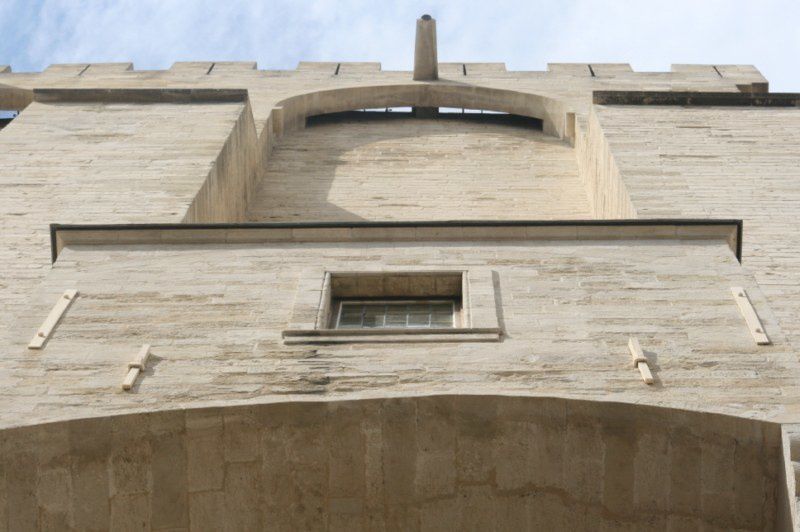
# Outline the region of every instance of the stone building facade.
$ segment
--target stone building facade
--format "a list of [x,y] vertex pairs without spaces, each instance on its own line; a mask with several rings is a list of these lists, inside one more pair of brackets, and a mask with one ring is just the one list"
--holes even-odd
[[383,71],[378,63],[302,63],[293,71],[264,71],[254,63],[182,62],[165,71],[138,71],[129,64],[56,64],[39,73],[16,73],[0,65],[0,110],[22,111],[0,130],[0,530],[792,530],[796,525],[795,460],[800,461],[800,115],[798,94],[772,94],[758,69],[736,65],[674,65],[670,72],[635,72],[626,64],[550,64],[547,71],[508,71],[502,63],[437,63],[433,20],[419,19],[414,72]]

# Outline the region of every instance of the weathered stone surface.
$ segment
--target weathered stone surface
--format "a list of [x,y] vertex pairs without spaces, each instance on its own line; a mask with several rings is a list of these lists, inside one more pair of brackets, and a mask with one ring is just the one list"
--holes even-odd
[[[12,429],[3,433],[6,450],[0,457],[3,468],[46,461],[48,437],[73,428],[97,434],[92,440],[74,441],[66,451],[63,468],[49,471],[31,467],[14,475],[14,490],[27,483],[37,486],[26,505],[7,504],[8,528],[141,529],[239,530],[300,528],[365,529],[400,527],[412,530],[477,528],[484,529],[659,529],[667,522],[692,523],[707,528],[761,530],[773,528],[778,457],[782,447],[779,425],[651,407],[558,399],[460,395],[293,404],[282,403],[242,407],[229,406],[176,415],[149,414],[135,417],[151,426],[139,435],[144,447],[153,449],[153,461],[140,462],[153,478],[127,495],[112,491],[119,467],[111,434],[100,420],[62,422],[43,426],[32,441],[28,429]],[[196,438],[187,428],[200,428],[221,435],[204,461],[208,467],[224,469],[224,484],[213,487],[200,477],[185,474],[193,453],[189,441]],[[246,462],[223,451],[228,441],[244,441],[253,437],[259,442]],[[685,457],[687,439],[704,458],[699,476],[692,477]],[[685,487],[704,495],[691,503],[684,489],[671,489],[668,480],[687,474],[695,481]],[[540,446],[542,434],[552,434],[552,445]],[[719,458],[732,455],[735,468]],[[74,479],[71,494],[68,473],[71,469]],[[68,506],[80,494],[80,506]],[[249,421],[229,423],[228,418]],[[650,501],[647,493],[660,494]]]
[[[262,176],[248,215],[251,221],[286,221],[510,219],[570,219],[591,217],[588,199],[579,175],[573,150],[564,143],[529,128],[470,122],[453,119],[428,120],[395,119],[386,121],[358,121],[314,126],[290,136],[276,147]],[[500,169],[497,165],[498,160],[504,161]]]
[[639,218],[739,216],[743,219],[747,236],[744,240],[743,263],[756,278],[796,349],[798,302],[800,286],[800,268],[795,250],[799,244],[795,209],[800,199],[796,179],[800,156],[797,139],[800,128],[800,110],[773,108],[706,108],[609,106],[598,108],[596,126],[601,128],[614,159],[619,181],[623,184]]
[[[797,398],[797,360],[757,285],[738,263],[725,241],[594,241],[570,241],[415,243],[283,243],[199,246],[175,245],[65,248],[44,283],[18,317],[9,352],[0,362],[4,374],[15,386],[3,389],[2,423],[8,426],[77,417],[216,404],[220,401],[258,402],[294,393],[356,398],[380,394],[505,392],[526,395],[553,394],[717,411],[764,419],[782,418]],[[280,334],[290,321],[303,272],[308,268],[335,271],[379,271],[383,268],[452,270],[466,266],[494,271],[493,300],[504,340],[493,346],[466,343],[286,346]],[[65,285],[74,285],[81,294],[42,351],[32,354],[26,349],[28,339]],[[774,343],[770,346],[756,346],[729,290],[732,285],[746,287]],[[151,343],[153,363],[141,377],[135,394],[118,391],[126,367],[142,343]],[[626,341],[635,334],[652,362],[657,387],[645,387],[631,364]],[[251,442],[225,441],[225,455],[232,461],[248,461]],[[247,418],[226,418],[225,422],[247,426]],[[22,371],[33,360],[43,373]],[[322,273],[315,283],[322,289]]]
[[[47,272],[48,224],[58,222],[97,223],[206,221],[238,221],[243,215],[254,163],[255,130],[245,104],[184,105],[166,104],[143,105],[90,103],[54,104],[34,103],[7,128],[0,139],[0,257],[3,273],[0,283],[0,338],[4,338],[12,317],[18,308],[26,306],[30,292]],[[220,191],[223,186],[232,192],[227,194]],[[209,194],[213,195],[215,202],[210,206]]]
[[[257,71],[255,63],[182,62],[165,71],[135,71],[129,63],[54,65],[41,73],[14,73],[0,66],[0,108],[23,110],[0,134],[0,529],[540,529],[767,529],[790,526],[795,510],[793,464],[799,463],[778,423],[798,423],[798,258],[796,185],[798,114],[795,95],[769,95],[765,78],[750,65],[675,65],[671,72],[636,73],[626,64],[552,64],[546,72],[513,72],[500,63],[441,63],[441,80],[413,82],[410,72],[382,71],[379,63],[303,63],[293,71]],[[280,336],[290,321],[303,270],[482,270],[492,279],[471,300],[475,316],[493,315],[503,340],[492,344],[461,342],[289,345]],[[386,227],[380,238],[358,227],[287,228],[256,241],[246,228],[165,230],[86,232],[81,243],[67,243],[51,269],[48,223],[94,224],[269,221],[504,220],[667,218],[744,218],[743,265],[738,264],[730,224],[713,235],[668,222],[646,234],[628,227],[472,227],[473,241],[461,227]],[[541,119],[541,130],[500,123],[421,119],[305,124],[315,114],[394,106],[467,108],[507,112]],[[57,296],[70,287],[81,293],[42,352],[24,348]],[[745,286],[774,344],[756,347],[730,295],[730,286]],[[129,394],[118,387],[128,364],[143,342],[152,344],[152,359]],[[629,363],[626,345],[631,334],[639,338],[657,381],[646,387]]]

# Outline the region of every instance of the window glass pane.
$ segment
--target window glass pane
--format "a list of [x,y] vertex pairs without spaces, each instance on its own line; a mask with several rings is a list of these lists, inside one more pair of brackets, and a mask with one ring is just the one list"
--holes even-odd
[[384,321],[386,305],[365,305],[363,321],[363,327],[367,328],[384,327]]
[[404,328],[407,324],[407,305],[403,304],[391,304],[387,306],[385,322],[385,327]]
[[431,327],[453,327],[453,305],[450,303],[437,303],[432,305],[431,312]]
[[428,327],[430,324],[430,305],[426,304],[410,304],[408,310],[408,327]]
[[363,305],[342,305],[341,313],[338,327],[343,328],[360,328],[362,321]]
[[453,327],[454,306],[451,301],[433,302],[412,302],[400,301],[396,302],[342,302],[337,328],[444,328]]
[[453,305],[449,302],[442,303],[433,303],[431,306],[431,312],[434,314],[452,315]]

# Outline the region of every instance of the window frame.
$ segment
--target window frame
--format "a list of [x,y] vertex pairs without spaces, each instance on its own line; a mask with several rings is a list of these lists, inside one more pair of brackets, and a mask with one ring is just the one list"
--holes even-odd
[[[343,330],[354,331],[367,329],[372,330],[388,330],[395,329],[404,331],[411,330],[458,329],[461,324],[461,306],[460,297],[443,297],[439,298],[425,298],[421,299],[407,298],[392,299],[348,298],[340,298],[333,300],[333,307],[335,308],[329,328],[333,330]],[[451,314],[452,318],[450,326],[432,327],[431,325],[425,326],[403,326],[389,327],[385,326],[377,327],[341,327],[342,310],[345,305],[391,305],[436,304],[449,303],[451,308]]]
[[[317,268],[310,268],[300,271],[290,320],[281,335],[286,345],[331,344],[458,342],[499,342],[503,336],[498,313],[499,302],[496,293],[497,273],[488,268],[425,268],[410,266],[402,268],[382,268],[358,271]],[[338,311],[336,304],[338,299],[369,300],[433,300],[445,298],[460,302],[459,321],[452,328],[377,328],[341,329],[333,327]],[[412,277],[425,282],[415,285],[402,294],[387,289],[388,283],[381,284],[381,280],[396,280],[405,277]],[[430,284],[431,278],[448,280],[441,287],[438,282]],[[435,291],[423,296],[422,285]],[[366,294],[379,293],[376,298]]]

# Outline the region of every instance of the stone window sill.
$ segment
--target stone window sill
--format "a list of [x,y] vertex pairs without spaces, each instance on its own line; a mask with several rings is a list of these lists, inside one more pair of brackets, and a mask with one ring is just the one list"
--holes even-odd
[[296,344],[365,343],[397,343],[412,342],[416,343],[463,342],[498,342],[501,338],[501,330],[497,328],[453,328],[431,329],[385,329],[317,329],[313,330],[301,329],[289,329],[283,331],[284,343],[289,345]]

